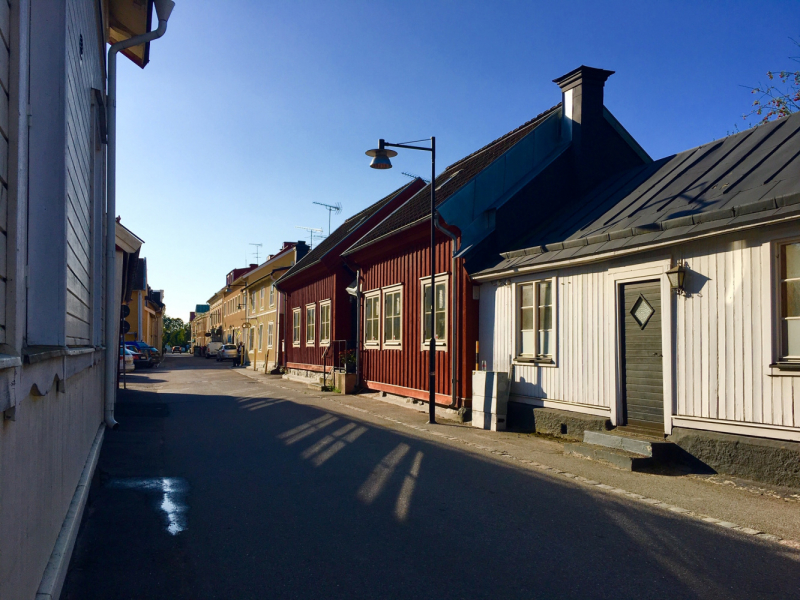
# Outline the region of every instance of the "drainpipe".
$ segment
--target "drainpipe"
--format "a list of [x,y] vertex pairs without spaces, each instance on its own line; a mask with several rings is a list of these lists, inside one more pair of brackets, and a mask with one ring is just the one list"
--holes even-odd
[[438,213],[434,217],[434,224],[436,228],[450,238],[452,242],[451,275],[451,337],[450,335],[451,348],[450,352],[451,358],[451,403],[448,408],[457,408],[458,400],[457,389],[458,379],[457,375],[458,333],[458,318],[456,256],[459,249],[458,237],[441,225]]
[[105,425],[113,430],[118,424],[114,418],[114,410],[116,390],[116,373],[118,366],[118,341],[116,337],[116,326],[120,308],[116,304],[115,276],[116,176],[116,59],[119,51],[158,39],[165,34],[169,17],[175,5],[172,0],[154,0],[158,19],[158,26],[156,30],[112,45],[108,52],[108,63],[107,126],[108,130],[107,165],[106,263],[105,336],[106,353],[105,360]]
[[356,369],[356,388],[359,389],[361,382],[361,309],[361,269],[359,268],[356,272],[356,342],[355,347]]

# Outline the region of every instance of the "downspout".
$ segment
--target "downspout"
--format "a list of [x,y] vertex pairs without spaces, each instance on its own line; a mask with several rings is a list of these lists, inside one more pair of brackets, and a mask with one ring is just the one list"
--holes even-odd
[[361,288],[360,284],[361,280],[361,269],[359,268],[356,272],[356,343],[355,347],[356,367],[356,389],[360,389],[361,379],[361,306]]
[[452,317],[450,341],[451,371],[451,403],[449,407],[453,409],[457,408],[458,402],[457,386],[458,382],[457,369],[458,362],[457,358],[458,352],[458,326],[457,279],[456,264],[457,258],[456,256],[459,250],[458,237],[441,225],[438,213],[434,217],[434,224],[436,228],[450,238],[452,242],[451,275],[451,313]]
[[115,284],[116,220],[116,60],[119,51],[158,39],[165,34],[169,17],[175,5],[172,0],[154,0],[158,19],[158,26],[156,30],[112,45],[108,52],[108,83],[107,106],[108,113],[107,178],[106,252],[105,325],[105,369],[104,420],[107,427],[114,429],[118,424],[114,418],[114,410],[116,390],[116,372],[118,368],[118,341],[116,337],[116,327],[120,309],[116,304]]

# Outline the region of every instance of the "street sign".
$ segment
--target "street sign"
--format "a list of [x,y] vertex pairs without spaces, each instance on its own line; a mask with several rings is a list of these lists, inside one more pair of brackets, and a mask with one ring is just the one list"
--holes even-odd
[[130,308],[126,305],[122,305],[121,308],[121,314],[122,318],[127,318],[130,314]]
[[123,321],[121,327],[123,333],[127,334],[130,330],[130,325],[127,321]]

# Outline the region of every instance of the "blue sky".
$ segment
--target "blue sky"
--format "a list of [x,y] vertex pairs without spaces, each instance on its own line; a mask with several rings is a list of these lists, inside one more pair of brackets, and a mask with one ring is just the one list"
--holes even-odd
[[797,1],[725,2],[523,2],[519,1],[293,2],[178,0],[166,36],[151,45],[151,62],[144,71],[122,59],[118,86],[118,211],[124,224],[144,239],[151,287],[164,289],[168,315],[183,318],[224,284],[225,273],[252,260],[250,242],[262,243],[262,255],[276,252],[282,242],[307,238],[300,226],[327,228],[327,212],[311,202],[342,203],[343,213],[333,217],[333,227],[407,181],[402,171],[429,176],[429,154],[405,150],[390,171],[371,170],[364,154],[381,137],[393,142],[436,136],[438,171],[560,101],[560,90],[551,81],[582,64],[617,71],[606,84],[605,105],[655,159],[732,133],[754,97],[743,87],[764,80],[766,71],[797,67],[787,56],[800,54],[789,38],[800,39],[800,12]]

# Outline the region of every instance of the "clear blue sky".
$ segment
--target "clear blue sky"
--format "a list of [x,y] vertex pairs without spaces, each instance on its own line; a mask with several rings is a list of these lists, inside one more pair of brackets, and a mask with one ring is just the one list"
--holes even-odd
[[796,0],[748,2],[548,2],[518,1],[293,2],[178,0],[166,36],[151,45],[151,62],[144,71],[123,59],[119,77],[118,211],[123,223],[146,241],[141,254],[148,258],[150,286],[164,289],[168,315],[183,318],[224,284],[225,273],[251,259],[249,242],[263,243],[262,254],[274,253],[283,241],[302,239],[306,234],[295,226],[327,227],[327,212],[311,202],[342,203],[344,213],[333,217],[333,226],[408,181],[400,171],[429,175],[429,154],[405,151],[388,171],[371,170],[363,153],[381,138],[400,142],[436,135],[438,171],[560,101],[560,92],[552,80],[582,64],[617,71],[606,84],[605,104],[654,159],[728,135],[754,98],[741,85],[759,83],[767,70],[798,67],[787,58],[800,53],[788,38],[800,39],[800,6]]

